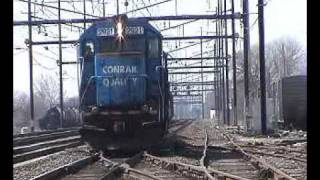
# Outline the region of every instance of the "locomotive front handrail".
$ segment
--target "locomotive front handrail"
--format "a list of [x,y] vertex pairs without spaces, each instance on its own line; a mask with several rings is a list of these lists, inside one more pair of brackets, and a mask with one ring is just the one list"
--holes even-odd
[[81,97],[80,102],[80,106],[81,106],[83,98],[87,91],[87,90],[93,79],[104,78],[110,78],[123,77],[127,78],[136,77],[143,78],[147,79],[148,77],[148,75],[146,74],[131,74],[129,75],[121,75],[123,76],[115,75],[99,76],[91,76],[88,81],[86,85],[86,87]]

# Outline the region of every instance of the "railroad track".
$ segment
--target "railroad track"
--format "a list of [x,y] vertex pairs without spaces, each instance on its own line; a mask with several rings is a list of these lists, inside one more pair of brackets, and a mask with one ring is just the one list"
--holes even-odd
[[[307,164],[307,155],[305,149],[294,149],[287,146],[282,146],[279,144],[269,144],[256,146],[252,145],[240,145],[233,142],[231,143],[238,149],[236,150],[240,152],[246,156],[251,159],[258,159],[257,156],[264,160],[261,164],[262,166],[269,167],[272,173],[274,173],[280,176],[284,176],[288,179],[307,179],[307,170],[306,172]],[[222,129],[221,132],[225,134],[226,138],[228,138],[231,142],[233,138],[232,136]]]
[[141,152],[133,156],[125,158],[117,158],[103,157],[96,154],[92,156],[85,158],[70,164],[59,167],[49,172],[39,175],[31,180],[45,180],[54,179],[67,180],[86,179],[91,180],[114,179],[124,180],[135,179],[149,180],[178,179],[207,179],[206,175],[203,168],[186,164],[168,161],[156,156],[151,155],[146,152]]
[[[177,141],[165,151],[155,148],[135,154],[129,154],[119,155],[118,153],[96,154],[66,165],[62,166],[33,178],[35,180],[61,179],[65,180],[88,179],[119,179],[123,180],[140,179],[146,180],[177,179],[211,179],[222,179],[245,180],[252,179],[259,180],[274,179],[291,180],[295,179],[281,170],[272,166],[263,160],[244,150],[237,144],[233,142],[231,137],[223,130],[208,124],[201,127],[197,127],[193,124],[189,126],[191,122],[187,121],[181,122],[177,122],[170,126],[171,132],[178,132],[185,131],[191,133],[190,139],[194,138],[194,144],[189,141]],[[193,133],[188,128],[195,129]]]
[[190,164],[199,168],[203,169],[208,179],[236,179],[240,180],[251,179],[295,179],[296,176],[292,176],[281,169],[273,166],[268,163],[262,158],[258,158],[252,154],[239,149],[238,145],[234,143],[230,137],[226,136],[222,130],[215,127],[208,121],[206,125],[204,122],[202,126],[198,126],[194,124],[188,127],[182,135],[183,136],[188,137],[175,143],[176,145],[174,150],[171,152],[156,154],[162,158],[170,159],[174,162],[180,162]]
[[169,126],[169,134],[176,134],[177,132],[182,130],[189,126],[194,120],[186,119],[188,120],[176,120],[171,122]]
[[[53,170],[35,177],[34,180],[47,179],[61,179],[65,180],[80,179],[153,179],[157,180],[162,179],[206,179],[205,172],[201,168],[186,164],[171,162],[145,152],[141,152],[134,155],[129,155],[122,157],[118,153],[113,154],[99,155],[94,155],[72,163],[57,168]],[[177,132],[180,129],[184,128],[192,122],[190,121],[182,121],[178,123],[170,126]]]
[[73,130],[78,130],[81,128],[79,127],[75,127],[71,128],[63,128],[55,130],[51,130],[39,131],[33,132],[22,134],[14,134],[13,137],[14,139],[24,137],[36,136],[41,135],[55,133],[59,132],[63,132]]
[[[243,157],[246,161],[247,162],[254,166],[258,173],[258,178],[263,179],[283,179],[292,180],[297,179],[295,178],[301,179],[301,177],[291,175],[291,174],[284,171],[280,168],[272,165],[266,161],[265,157],[261,156],[259,157],[255,156],[256,152],[257,151],[253,151],[249,152],[248,150],[244,149],[237,144],[233,142],[233,138],[222,129],[221,128],[219,129],[215,127],[214,129],[225,137],[229,142],[231,146],[226,148],[230,150],[237,153]],[[236,170],[236,174],[240,172]],[[249,170],[249,172],[254,172],[251,170]]]
[[74,129],[67,129],[55,131],[45,132],[31,133],[27,135],[20,136],[16,136],[13,140],[13,159],[14,163],[19,163],[25,161],[61,151],[67,148],[75,147],[83,144],[80,137],[78,129],[72,128]]
[[283,147],[279,147],[270,145],[266,146],[256,146],[252,145],[246,146],[240,145],[244,150],[245,151],[254,154],[265,156],[269,156],[287,159],[290,160],[298,161],[303,163],[307,163],[306,156],[307,156],[306,152],[300,151],[293,149]]

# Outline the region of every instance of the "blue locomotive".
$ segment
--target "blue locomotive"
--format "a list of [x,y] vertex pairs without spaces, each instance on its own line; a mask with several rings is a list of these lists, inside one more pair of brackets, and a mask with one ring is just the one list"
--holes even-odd
[[94,148],[107,150],[122,149],[134,149],[146,147],[156,142],[166,133],[169,122],[172,116],[172,96],[170,95],[169,88],[166,54],[162,50],[162,35],[154,27],[150,25],[146,19],[134,18],[127,18],[126,15],[120,15],[107,20],[100,21],[93,24],[82,34],[79,40],[79,50],[78,55],[80,59],[81,78],[80,89],[80,107],[82,115],[83,126],[80,132],[84,140],[90,144]]

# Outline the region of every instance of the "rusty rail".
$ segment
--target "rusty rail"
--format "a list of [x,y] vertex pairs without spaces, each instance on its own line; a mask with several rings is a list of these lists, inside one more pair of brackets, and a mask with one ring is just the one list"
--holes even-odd
[[[225,138],[228,139],[235,148],[235,150],[241,153],[254,164],[255,164],[262,168],[263,169],[271,170],[272,174],[273,172],[273,177],[274,179],[289,180],[296,180],[295,178],[291,177],[285,173],[278,169],[272,166],[266,162],[259,158],[251,154],[246,153],[238,144],[234,143],[231,137],[226,133],[218,128],[214,126],[215,129],[221,133],[222,133]],[[253,160],[255,161],[252,162],[252,159]]]
[[[149,158],[154,159],[161,162],[163,164],[168,168],[168,167],[172,167],[173,169],[177,169],[177,167],[183,167],[198,173],[201,174],[205,174],[205,173],[204,169],[200,166],[190,165],[192,164],[187,164],[179,162],[174,162],[167,160],[162,159],[158,157],[151,155],[146,152],[142,155],[145,157]],[[227,173],[217,170],[214,169],[209,167],[208,169],[208,173],[212,176],[212,175],[217,177],[226,179],[227,178],[233,180],[249,180],[249,179],[241,177]]]
[[206,128],[205,131],[205,137],[204,146],[203,155],[200,160],[200,164],[204,171],[206,175],[210,180],[214,180],[214,179],[210,173],[208,172],[207,168],[204,164],[204,161],[206,157],[206,155],[208,144],[208,136]]
[[88,164],[98,160],[99,159],[99,155],[98,154],[94,154],[94,155],[79,160],[63,166],[57,168],[45,173],[39,175],[31,179],[32,180],[43,180],[56,179],[59,177],[64,176],[72,172],[74,172]]

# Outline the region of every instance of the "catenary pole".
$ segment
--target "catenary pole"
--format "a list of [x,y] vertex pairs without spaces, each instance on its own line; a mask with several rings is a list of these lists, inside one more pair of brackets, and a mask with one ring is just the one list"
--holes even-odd
[[[239,124],[237,122],[237,88],[236,71],[236,57],[235,40],[235,20],[236,19],[232,18],[232,57],[233,75],[233,111],[234,121],[234,125],[235,125]],[[234,13],[234,0],[231,0],[231,9],[233,15]]]
[[249,119],[249,75],[249,59],[250,43],[250,39],[249,20],[249,7],[248,0],[243,0],[243,21],[244,29],[243,33],[244,39],[243,43],[244,63],[244,85],[245,105],[245,116],[246,126],[248,130],[250,128]]
[[[60,88],[60,111],[61,109],[60,118],[60,128],[64,127],[63,126],[63,114],[64,110],[63,103],[63,86],[62,69],[62,52],[61,35],[62,37],[61,30],[61,23],[58,24],[59,38],[59,72]],[[61,4],[60,0],[58,0],[58,16],[59,22],[61,19]]]
[[259,51],[260,71],[260,86],[261,100],[260,98],[261,106],[261,128],[262,134],[266,134],[267,129],[266,122],[266,91],[265,72],[265,43],[264,24],[264,4],[263,0],[258,0],[258,9],[259,35]]
[[[227,57],[225,61],[226,62],[225,66],[226,70],[226,111],[227,125],[230,125],[230,117],[229,100],[229,70],[228,66],[229,62],[228,55],[228,38],[225,38],[225,57]],[[227,19],[224,19],[224,23],[225,35],[227,35],[228,31],[228,23]],[[228,14],[227,13],[227,2],[228,1],[224,0],[224,15]]]
[[33,64],[32,39],[32,28],[31,23],[32,19],[31,14],[31,0],[28,0],[28,22],[29,22],[28,26],[29,40],[28,44],[29,54],[29,67],[30,85],[30,108],[31,126],[31,132],[35,131],[34,130],[34,103],[33,86]]

